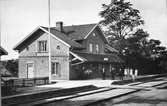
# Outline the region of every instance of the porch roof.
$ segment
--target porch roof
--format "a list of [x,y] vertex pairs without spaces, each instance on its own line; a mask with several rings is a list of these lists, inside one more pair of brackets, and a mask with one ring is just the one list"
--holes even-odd
[[77,55],[87,60],[84,62],[97,62],[112,63],[123,63],[124,62],[120,57],[115,54],[97,54],[83,53],[77,53],[75,52]]

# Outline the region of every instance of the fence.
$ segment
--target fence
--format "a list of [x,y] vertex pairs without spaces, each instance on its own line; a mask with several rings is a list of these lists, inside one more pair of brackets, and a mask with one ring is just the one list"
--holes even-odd
[[39,78],[26,78],[12,79],[5,81],[4,82],[4,86],[9,87],[25,87],[30,86],[41,85],[48,84],[49,80],[48,82],[49,78],[47,77],[41,77]]

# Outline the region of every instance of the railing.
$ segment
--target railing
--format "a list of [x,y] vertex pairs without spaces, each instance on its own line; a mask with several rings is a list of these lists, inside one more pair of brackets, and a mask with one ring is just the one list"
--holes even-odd
[[49,78],[47,77],[42,77],[38,78],[25,78],[13,79],[7,80],[2,82],[4,82],[3,86],[10,87],[25,87],[30,86],[41,85],[48,84],[49,80],[48,82]]

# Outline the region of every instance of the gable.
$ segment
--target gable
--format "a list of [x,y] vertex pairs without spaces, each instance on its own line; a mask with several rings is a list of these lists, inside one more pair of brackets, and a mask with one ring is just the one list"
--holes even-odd
[[12,49],[17,50],[23,50],[27,45],[31,44],[34,40],[38,39],[41,35],[45,33],[42,29],[39,28],[41,27],[38,27],[35,29],[21,41]]
[[55,29],[51,29],[51,33],[48,32],[48,28],[44,27],[38,27],[33,31],[26,37],[13,48],[15,50],[20,50],[24,49],[27,45],[32,43],[32,42],[38,38],[43,34],[45,33],[49,34],[54,38],[58,40],[63,43],[69,47],[83,48],[82,47],[82,46],[76,42],[69,39],[69,37],[68,39],[66,35],[60,32]]
[[98,43],[102,42],[100,43],[107,44],[108,43],[104,35],[99,27],[97,25],[97,27],[93,29],[85,39],[90,39],[95,40],[95,42],[101,41]]

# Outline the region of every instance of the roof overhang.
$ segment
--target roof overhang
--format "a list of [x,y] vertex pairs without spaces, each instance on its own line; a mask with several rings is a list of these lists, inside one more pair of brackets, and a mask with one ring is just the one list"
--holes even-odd
[[71,59],[71,64],[72,66],[84,63],[86,60],[85,58],[81,57],[74,53],[70,51],[70,53],[74,58]]
[[115,54],[97,54],[83,53],[74,53],[76,54],[80,57],[84,58],[85,60],[85,62],[89,62],[104,63],[124,63],[124,62],[120,57]]
[[5,49],[0,46],[0,56],[3,55],[7,55],[8,53]]

